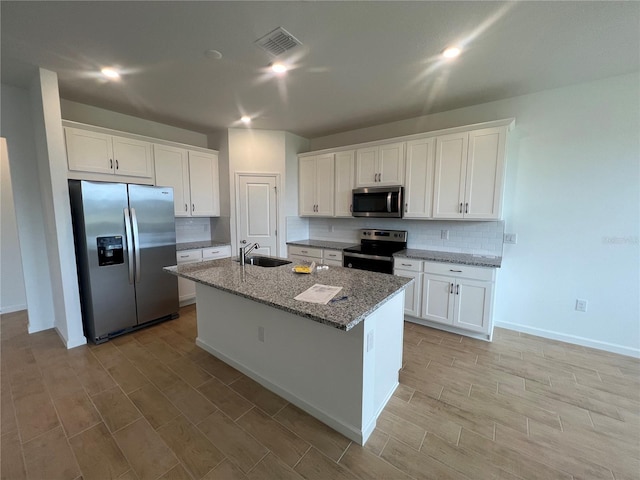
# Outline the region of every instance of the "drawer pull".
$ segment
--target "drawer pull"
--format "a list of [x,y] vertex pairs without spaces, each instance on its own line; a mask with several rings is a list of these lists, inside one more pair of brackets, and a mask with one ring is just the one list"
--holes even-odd
[[328,254],[329,257],[335,257],[338,255],[334,254]]
[[301,253],[305,253],[305,254],[309,252],[305,250],[301,250]]
[[448,271],[458,273],[462,273],[462,270],[455,270],[451,269]]
[[404,266],[408,266],[409,267],[413,265],[411,264],[409,264],[403,263],[400,265]]
[[219,253],[219,251],[218,251],[214,251],[210,253],[215,254]]
[[181,255],[180,258],[187,258],[190,256],[186,255]]

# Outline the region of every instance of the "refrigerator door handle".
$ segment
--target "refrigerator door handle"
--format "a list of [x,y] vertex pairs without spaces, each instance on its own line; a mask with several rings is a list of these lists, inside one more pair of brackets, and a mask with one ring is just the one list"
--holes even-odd
[[132,222],[133,236],[135,255],[135,279],[136,283],[139,283],[141,278],[140,251],[140,247],[137,218],[135,208],[131,208],[131,216]]
[[132,239],[131,226],[131,222],[128,208],[124,208],[124,213],[125,233],[127,246],[129,275],[129,283],[133,285],[134,277],[134,254],[133,250],[134,248]]

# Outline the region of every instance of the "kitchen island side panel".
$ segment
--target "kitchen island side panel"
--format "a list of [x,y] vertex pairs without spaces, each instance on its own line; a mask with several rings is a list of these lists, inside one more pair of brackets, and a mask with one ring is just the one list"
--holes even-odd
[[[401,367],[403,310],[403,293],[396,295],[352,329],[347,332],[235,295],[197,283],[197,313],[198,335],[196,343],[205,350],[236,368],[269,389],[354,441],[363,445],[375,427],[376,419],[398,384],[398,371]],[[367,350],[367,336],[372,343]]]

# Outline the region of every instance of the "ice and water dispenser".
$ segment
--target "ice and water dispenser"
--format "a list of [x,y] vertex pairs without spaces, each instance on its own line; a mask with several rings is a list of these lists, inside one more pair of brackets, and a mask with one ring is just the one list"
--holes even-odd
[[106,266],[120,264],[124,263],[123,240],[123,236],[106,236],[104,237],[97,237],[97,246],[99,266]]

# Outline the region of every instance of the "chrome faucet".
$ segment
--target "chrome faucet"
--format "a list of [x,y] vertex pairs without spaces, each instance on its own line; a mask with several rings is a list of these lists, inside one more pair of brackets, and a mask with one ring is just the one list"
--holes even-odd
[[246,240],[243,240],[241,243],[245,245],[239,248],[239,255],[240,265],[243,266],[245,265],[247,255],[252,251],[257,248],[260,248],[260,246],[257,242],[252,245],[246,245]]

